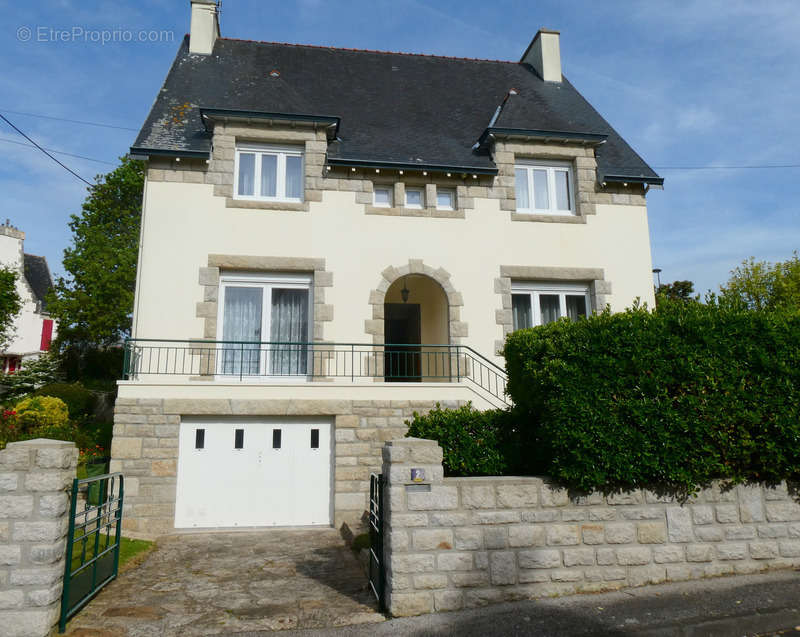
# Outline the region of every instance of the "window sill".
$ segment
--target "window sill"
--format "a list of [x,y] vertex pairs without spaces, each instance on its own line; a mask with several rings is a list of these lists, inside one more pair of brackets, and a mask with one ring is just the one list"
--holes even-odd
[[585,215],[561,215],[543,214],[527,213],[511,212],[511,221],[551,223],[582,224],[587,224]]
[[447,210],[432,208],[422,208],[387,207],[369,206],[366,207],[366,214],[372,215],[393,216],[418,217],[464,219],[466,213],[462,210]]
[[268,201],[237,199],[228,197],[226,200],[226,208],[255,209],[283,211],[308,211],[308,202],[288,202]]

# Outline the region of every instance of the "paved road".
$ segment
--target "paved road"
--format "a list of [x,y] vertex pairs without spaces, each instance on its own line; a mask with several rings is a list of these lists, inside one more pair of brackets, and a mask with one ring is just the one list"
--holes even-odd
[[748,635],[800,634],[800,571],[786,571],[772,574],[703,580],[698,582],[653,586],[608,594],[589,595],[507,604],[466,611],[394,620],[382,623],[327,630],[283,631],[279,633],[250,632],[234,633],[237,637],[277,637],[316,636],[320,637],[445,636],[471,637],[533,635],[540,637],[583,636],[589,635],[665,637],[730,637]]

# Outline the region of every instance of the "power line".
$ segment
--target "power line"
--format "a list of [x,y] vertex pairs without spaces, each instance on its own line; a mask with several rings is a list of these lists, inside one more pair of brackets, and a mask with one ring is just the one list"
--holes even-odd
[[43,148],[17,127],[0,112],[0,118],[4,121],[23,137],[59,165],[88,186],[93,188],[93,184],[92,184],[67,166]]
[[[92,158],[76,154],[74,154],[47,148],[49,152],[94,162],[110,165],[116,165],[112,162]],[[23,146],[29,148],[35,148],[35,147],[27,143],[0,137],[0,142],[8,143]]]
[[0,108],[0,112],[12,114],[66,122],[77,124],[114,129],[129,131],[138,132],[138,129],[101,123],[70,119],[46,115],[9,110]]
[[655,166],[652,168],[659,170],[732,170],[755,169],[777,169],[800,168],[800,164],[765,164],[763,165],[741,165],[737,166],[733,165],[725,166]]

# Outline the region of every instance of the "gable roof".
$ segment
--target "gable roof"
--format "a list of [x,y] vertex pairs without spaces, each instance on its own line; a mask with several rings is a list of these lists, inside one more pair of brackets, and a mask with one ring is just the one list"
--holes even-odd
[[452,168],[470,172],[497,172],[489,154],[473,149],[511,88],[519,93],[508,100],[494,124],[503,129],[603,136],[607,140],[597,148],[599,176],[631,177],[630,181],[664,182],[592,107],[565,78],[562,83],[544,82],[529,66],[521,63],[247,41],[219,38],[210,56],[188,54],[188,37],[183,42],[161,90],[130,152],[139,155],[162,154],[208,157],[212,140],[199,111],[205,109],[326,117],[337,122],[336,139],[328,145],[328,160],[334,163]]
[[34,300],[40,303],[42,310],[46,310],[46,294],[53,286],[52,279],[47,262],[45,257],[28,254],[24,254],[24,275],[34,295]]

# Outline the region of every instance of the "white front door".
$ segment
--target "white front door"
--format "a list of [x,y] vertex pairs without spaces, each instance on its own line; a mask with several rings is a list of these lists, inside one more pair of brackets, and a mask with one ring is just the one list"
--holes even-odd
[[180,426],[175,528],[202,528],[272,526],[327,525],[332,524],[331,489],[332,422],[328,419],[275,417],[247,418],[185,418]]

